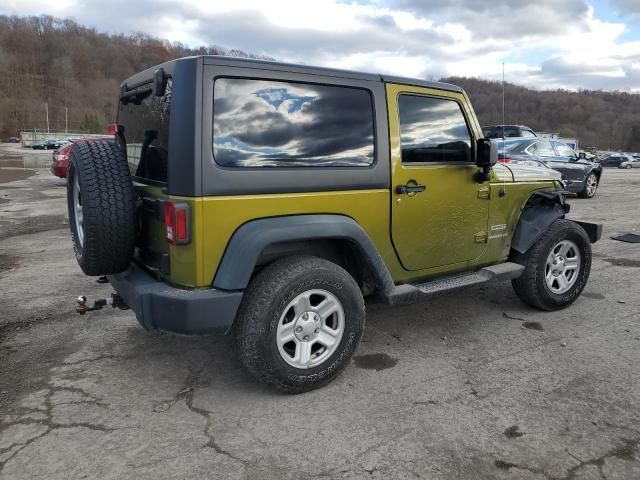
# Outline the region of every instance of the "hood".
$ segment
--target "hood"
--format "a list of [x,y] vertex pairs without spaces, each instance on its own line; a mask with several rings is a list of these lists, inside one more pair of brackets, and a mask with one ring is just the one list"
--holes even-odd
[[546,181],[560,181],[562,177],[561,173],[545,166],[536,166],[514,163],[507,164],[497,163],[493,169],[498,181],[507,182],[523,182]]

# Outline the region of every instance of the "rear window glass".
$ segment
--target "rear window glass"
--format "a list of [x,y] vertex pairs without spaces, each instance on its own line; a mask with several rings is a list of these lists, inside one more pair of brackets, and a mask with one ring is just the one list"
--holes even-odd
[[214,83],[213,128],[213,152],[216,163],[225,167],[340,167],[369,166],[374,163],[374,126],[372,98],[368,91],[359,88],[252,79],[218,78]]
[[[169,131],[172,91],[172,79],[169,77],[164,95],[160,97],[153,95],[150,90],[150,84],[146,89],[146,93],[132,99],[127,102],[121,102],[118,117],[118,124],[124,126],[124,136],[126,143],[127,157],[132,175],[140,180],[150,180],[156,182],[167,183]],[[145,91],[145,87],[140,87],[140,91]]]

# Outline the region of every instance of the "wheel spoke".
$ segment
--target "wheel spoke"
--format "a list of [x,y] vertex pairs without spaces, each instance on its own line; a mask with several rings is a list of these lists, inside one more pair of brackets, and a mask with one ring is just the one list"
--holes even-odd
[[325,325],[320,327],[320,331],[316,340],[316,341],[320,343],[329,349],[334,346],[337,341],[340,332],[335,330],[331,329]]
[[310,298],[310,293],[306,292],[297,297],[296,301],[292,305],[294,309],[296,317],[301,315],[305,312],[309,311],[311,309]]
[[323,320],[327,319],[329,316],[338,310],[339,306],[336,302],[329,298],[325,298],[325,300],[323,301],[314,309],[318,314],[321,318]]
[[560,251],[560,255],[565,257],[566,258],[569,251],[572,247],[573,246],[568,243],[563,243],[561,246]]
[[565,270],[574,270],[578,268],[579,264],[577,257],[573,257],[575,258],[567,258],[565,261]]
[[294,331],[295,326],[295,322],[291,321],[292,322],[282,325],[278,328],[277,335],[277,340],[280,345],[284,345],[292,340],[295,341],[296,339]]
[[311,352],[312,342],[298,342],[296,345],[296,360],[303,366],[308,366],[311,359]]
[[558,285],[558,289],[562,291],[566,289],[569,285],[569,283],[564,273],[563,273],[556,277]]

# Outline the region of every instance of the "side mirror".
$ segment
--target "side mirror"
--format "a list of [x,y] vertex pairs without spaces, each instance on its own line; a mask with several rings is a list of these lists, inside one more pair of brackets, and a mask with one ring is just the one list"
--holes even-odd
[[585,152],[581,152],[578,154],[578,158],[581,159],[586,159],[586,155]]
[[489,180],[490,176],[491,167],[497,163],[498,157],[498,150],[497,141],[490,139],[478,139],[476,146],[476,165],[482,169],[482,171],[478,173],[477,178],[480,183]]

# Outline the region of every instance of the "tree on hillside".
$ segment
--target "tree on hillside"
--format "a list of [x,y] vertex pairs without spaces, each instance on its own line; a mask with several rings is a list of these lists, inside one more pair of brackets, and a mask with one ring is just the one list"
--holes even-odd
[[65,130],[65,112],[68,112],[68,130],[85,130],[102,133],[106,124],[114,119],[117,106],[118,89],[122,80],[139,71],[175,58],[193,55],[226,55],[248,57],[253,55],[237,50],[228,51],[220,47],[213,46],[191,49],[180,43],[174,43],[142,33],[127,35],[108,35],[80,25],[71,20],[44,15],[36,17],[0,16],[0,126],[0,136],[16,135],[22,129],[46,129],[46,104],[49,110],[50,129]]

